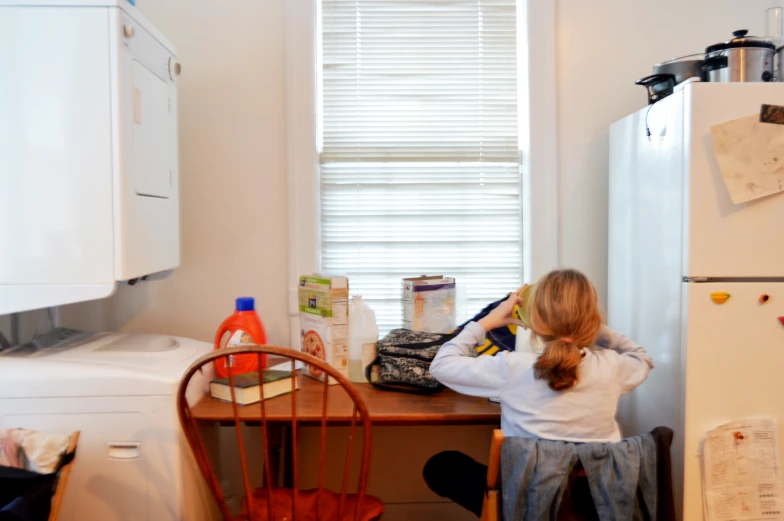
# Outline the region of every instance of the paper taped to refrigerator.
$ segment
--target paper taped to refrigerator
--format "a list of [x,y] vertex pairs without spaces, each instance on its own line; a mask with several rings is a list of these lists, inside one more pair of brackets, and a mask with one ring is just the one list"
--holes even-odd
[[738,204],[784,191],[784,125],[760,122],[759,113],[716,125],[711,127],[714,151],[724,181],[733,203]]
[[736,421],[721,426],[707,433],[703,447],[703,498],[707,521],[760,520],[781,520],[784,513],[784,489],[782,485],[778,437],[775,421],[765,419]]

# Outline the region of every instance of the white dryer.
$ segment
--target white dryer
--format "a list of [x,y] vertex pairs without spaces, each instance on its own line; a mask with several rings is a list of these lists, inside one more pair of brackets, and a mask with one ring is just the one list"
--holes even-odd
[[174,45],[127,0],[0,0],[0,213],[0,249],[14,255],[0,255],[0,315],[108,297],[115,291],[118,281],[135,280],[180,266],[178,127],[177,83],[181,68]]
[[[181,377],[192,362],[213,349],[211,344],[183,338],[123,333],[83,333],[70,330],[54,330],[53,334],[34,345],[26,345],[0,353],[0,427],[24,427],[47,432],[66,434],[75,430],[81,431],[76,463],[70,479],[61,514],[63,521],[176,521],[200,521],[218,518],[212,500],[181,430],[176,411],[176,394]],[[206,393],[212,372],[197,373],[188,390],[188,399],[192,404]]]

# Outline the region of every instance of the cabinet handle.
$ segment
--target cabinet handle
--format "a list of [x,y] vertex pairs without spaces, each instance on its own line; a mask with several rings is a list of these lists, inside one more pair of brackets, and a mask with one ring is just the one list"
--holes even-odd
[[109,459],[118,459],[122,460],[131,459],[135,459],[139,457],[139,449],[141,444],[138,442],[107,442],[108,453]]

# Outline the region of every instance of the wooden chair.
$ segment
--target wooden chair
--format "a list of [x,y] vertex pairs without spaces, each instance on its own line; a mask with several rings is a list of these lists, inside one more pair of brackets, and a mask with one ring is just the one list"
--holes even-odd
[[[224,520],[269,521],[275,520],[308,521],[367,521],[380,518],[383,508],[381,501],[365,494],[369,470],[371,443],[371,422],[366,406],[348,379],[322,360],[308,354],[286,348],[266,346],[247,346],[217,350],[197,360],[185,373],[178,390],[178,414],[188,442],[208,486],[219,507]],[[290,462],[291,486],[277,487],[273,478],[278,472],[272,468],[275,457],[270,445],[275,425],[267,419],[262,385],[262,401],[243,407],[243,419],[247,422],[247,410],[257,409],[254,422],[260,424],[263,449],[263,487],[253,491],[249,477],[249,469],[253,463],[246,458],[247,448],[240,422],[239,406],[235,400],[233,380],[235,376],[228,363],[233,423],[238,445],[245,496],[241,514],[233,516],[228,506],[199,428],[186,398],[188,384],[195,373],[218,359],[241,355],[258,356],[259,368],[264,354],[291,360],[291,372],[295,374],[295,362],[300,361],[316,368],[338,382],[331,389],[326,380],[323,385],[320,425],[320,456],[318,462],[318,488],[310,490],[298,490],[298,428],[302,422],[297,416],[297,392],[292,378],[292,392],[274,399],[290,401],[291,417],[285,423],[290,429]],[[346,393],[354,405],[348,438],[348,447],[342,474],[342,482],[339,494],[324,488],[327,425],[328,421],[327,400],[330,393]],[[363,429],[358,483],[355,494],[348,494],[349,473],[356,434],[357,416]],[[310,378],[299,374],[296,378]]]
[[75,431],[70,436],[69,443],[67,448],[65,457],[69,457],[73,456],[71,460],[61,467],[57,481],[55,491],[52,497],[52,504],[48,521],[57,521],[67,485],[75,458],[75,453],[80,435],[80,431]]
[[490,455],[488,465],[487,484],[480,521],[501,521],[501,512],[499,482],[498,478],[500,470],[501,450],[501,446],[504,438],[503,433],[500,429],[494,429],[490,449]]
[[[501,521],[502,517],[501,492],[499,478],[501,459],[501,448],[504,437],[503,433],[499,428],[493,431],[488,465],[487,484],[480,521]],[[578,463],[574,469],[557,514],[556,521],[598,521],[598,516],[587,489],[587,482],[578,496],[573,496],[574,484],[575,477],[586,476],[582,469],[582,465]]]

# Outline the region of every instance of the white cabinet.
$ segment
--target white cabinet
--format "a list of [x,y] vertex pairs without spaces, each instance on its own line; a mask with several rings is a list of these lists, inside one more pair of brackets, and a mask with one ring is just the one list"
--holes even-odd
[[113,293],[116,283],[175,268],[179,265],[179,204],[177,144],[177,102],[176,81],[179,70],[174,47],[132,6],[123,0],[85,0],[61,4],[43,1],[34,6],[11,0],[0,0],[0,314],[106,297]]

